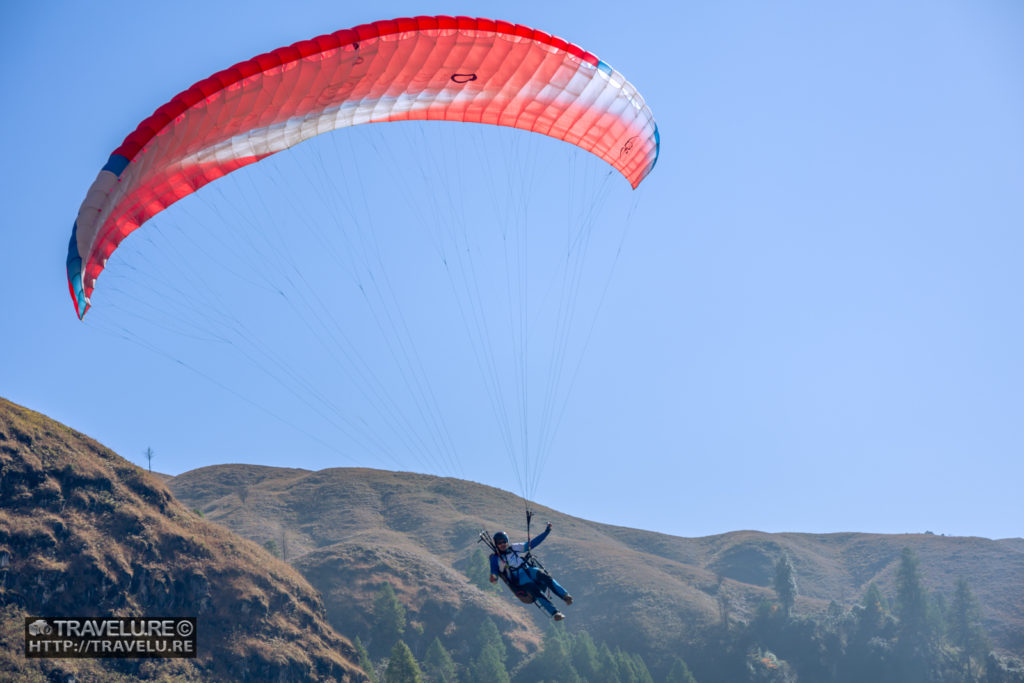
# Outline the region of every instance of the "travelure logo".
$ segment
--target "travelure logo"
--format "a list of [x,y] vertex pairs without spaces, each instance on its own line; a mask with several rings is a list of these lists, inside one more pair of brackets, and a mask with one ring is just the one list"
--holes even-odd
[[62,657],[92,658],[109,657],[191,658],[196,656],[196,618],[190,617],[25,617],[25,656],[31,658]]
[[45,619],[39,619],[28,625],[29,634],[33,636],[48,635],[52,634],[53,629]]

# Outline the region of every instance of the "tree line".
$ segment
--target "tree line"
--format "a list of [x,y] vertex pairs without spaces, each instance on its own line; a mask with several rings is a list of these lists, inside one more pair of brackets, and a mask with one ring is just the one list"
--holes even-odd
[[791,683],[803,681],[834,683],[1024,683],[1024,661],[992,652],[981,624],[981,610],[966,578],[958,579],[951,597],[927,590],[916,553],[904,547],[897,570],[894,595],[886,596],[874,582],[868,586],[859,603],[846,610],[833,600],[825,614],[813,617],[794,615],[799,579],[788,556],[782,555],[775,565],[772,585],[777,601],[762,601],[750,622],[734,624],[729,619],[728,598],[720,584],[721,623],[716,631],[706,633],[700,642],[681,647],[701,683],[749,682]]
[[[723,683],[795,683],[799,681],[831,683],[1024,683],[1024,661],[992,652],[981,624],[980,608],[967,580],[960,577],[951,596],[928,591],[916,555],[908,547],[902,551],[893,595],[886,596],[876,584],[870,584],[857,604],[845,609],[833,600],[825,614],[812,616],[795,614],[799,578],[788,556],[781,556],[773,569],[775,601],[763,600],[749,621],[733,622],[726,588],[719,583],[720,623],[702,634],[696,641],[680,642],[675,652],[652,661],[611,644],[596,642],[586,631],[550,623],[539,651],[527,659],[510,652],[495,622],[486,617],[465,640],[447,639],[459,651],[451,653],[437,636],[426,646],[422,625],[408,625],[405,610],[391,586],[384,584],[375,597],[370,629],[355,641],[360,665],[374,683]],[[484,590],[490,590],[486,554],[474,553],[465,571],[469,580]]]
[[[389,583],[385,585],[375,595],[368,647],[357,635],[354,642],[360,666],[373,683],[651,683],[655,681],[641,656],[595,642],[585,630],[570,634],[561,624],[550,624],[540,651],[533,657],[515,662],[511,661],[508,648],[498,628],[490,617],[483,620],[469,649],[470,656],[458,662],[436,636],[418,660],[406,641],[407,631],[406,612]],[[665,683],[696,683],[684,662],[678,659]],[[413,626],[412,639],[418,634]]]

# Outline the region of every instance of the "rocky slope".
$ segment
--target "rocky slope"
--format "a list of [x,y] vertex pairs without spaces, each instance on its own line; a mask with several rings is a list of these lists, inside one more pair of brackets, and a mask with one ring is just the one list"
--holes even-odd
[[[202,518],[174,498],[162,482],[92,440],[41,415],[0,399],[0,679],[48,680],[327,680],[362,681],[365,676],[351,663],[355,657],[351,643],[329,627],[319,595],[298,572],[252,542]],[[25,659],[24,654],[24,616],[196,616],[198,655],[195,659]]]

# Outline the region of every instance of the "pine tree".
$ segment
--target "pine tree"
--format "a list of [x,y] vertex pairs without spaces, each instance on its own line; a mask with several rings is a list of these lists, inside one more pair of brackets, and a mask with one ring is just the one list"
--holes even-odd
[[845,650],[838,667],[839,681],[857,683],[864,681],[885,681],[886,672],[891,671],[890,654],[891,620],[887,612],[886,600],[877,584],[873,582],[868,585],[861,600],[861,604],[853,610],[853,622],[851,632],[845,648],[840,647],[840,651]]
[[589,681],[595,677],[599,669],[598,649],[591,636],[585,631],[580,631],[575,637],[571,646],[571,655],[573,666],[582,678]]
[[599,649],[598,657],[599,667],[598,673],[593,683],[624,683],[619,671],[619,664],[615,656],[606,643],[602,643]]
[[639,654],[630,654],[625,652],[619,648],[616,652],[616,658],[618,662],[619,674],[623,683],[654,683],[653,679],[642,658]]
[[902,551],[896,579],[896,614],[899,620],[899,637],[905,644],[915,647],[923,645],[928,639],[928,596],[919,567],[919,563],[915,553],[906,546]]
[[725,579],[724,574],[716,574],[717,579],[716,590],[716,599],[718,607],[720,624],[724,633],[728,633],[730,629],[730,624],[733,604],[731,596],[724,583]]
[[501,683],[509,683],[510,681],[508,673],[497,649],[493,646],[488,646],[481,651],[471,668],[472,681],[476,682]]
[[497,592],[500,588],[500,583],[492,583],[489,581],[490,573],[490,564],[489,557],[481,548],[477,547],[470,556],[468,565],[466,570],[466,574],[471,583],[484,591]]
[[406,614],[405,609],[399,601],[393,589],[390,584],[385,584],[376,595],[373,604],[373,619],[371,627],[371,647],[378,656],[383,656],[402,636],[405,630],[406,620]]
[[572,642],[563,629],[551,622],[546,632],[542,651],[531,664],[531,680],[564,683],[578,683],[582,680],[574,667],[570,653]]
[[861,602],[862,608],[858,622],[858,630],[868,634],[866,640],[878,633],[881,629],[886,612],[885,599],[877,585],[872,581],[866,590]]
[[357,635],[353,644],[356,650],[359,667],[366,673],[370,683],[376,683],[374,668],[369,654],[365,647]]
[[480,651],[488,647],[494,647],[496,650],[503,665],[507,657],[507,649],[499,631],[492,619],[487,617],[481,624],[477,637],[477,644]]
[[482,622],[477,637],[477,643],[479,654],[471,668],[472,680],[499,683],[509,683],[509,677],[505,663],[507,655],[507,649],[499,631],[493,621],[488,617]]
[[914,683],[932,680],[930,668],[932,660],[928,594],[924,586],[917,557],[910,548],[905,547],[902,552],[896,579],[896,613],[898,620],[898,627],[895,654],[896,658],[894,670],[901,683]]
[[402,640],[398,640],[391,651],[388,666],[385,673],[385,683],[423,683],[422,673],[414,657],[406,644]]
[[947,615],[947,631],[952,645],[960,650],[962,672],[966,674],[967,679],[971,680],[971,656],[984,657],[986,647],[984,634],[980,625],[980,611],[978,603],[971,590],[966,577],[957,578],[953,600]]
[[448,652],[436,636],[424,655],[423,669],[432,683],[456,683],[457,679],[456,665]]
[[673,661],[665,680],[665,683],[697,683],[691,672],[685,662],[678,657],[674,657]]
[[787,618],[791,616],[797,593],[797,587],[794,569],[788,555],[784,552],[775,565],[774,572],[773,586],[782,607],[783,613]]

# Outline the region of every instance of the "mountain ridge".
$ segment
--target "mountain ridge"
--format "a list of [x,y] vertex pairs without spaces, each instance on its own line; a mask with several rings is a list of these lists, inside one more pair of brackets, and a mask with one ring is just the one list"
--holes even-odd
[[[749,619],[762,600],[775,598],[771,586],[774,563],[784,552],[792,558],[800,590],[795,609],[798,613],[823,614],[832,600],[846,607],[857,603],[872,581],[891,594],[901,550],[906,545],[918,554],[928,588],[949,595],[959,575],[967,576],[983,608],[987,630],[998,648],[1010,653],[1024,652],[1024,561],[1022,540],[909,534],[894,535],[850,532],[820,533],[737,531],[705,537],[687,538],[583,520],[543,506],[535,506],[535,534],[549,518],[555,524],[552,536],[537,550],[548,568],[577,599],[566,611],[569,619],[597,637],[656,656],[687,642],[721,619],[719,593],[728,594],[732,619]],[[524,655],[535,650],[545,621],[533,608],[526,610],[506,593],[498,606],[468,581],[461,591],[446,590],[428,578],[415,578],[404,566],[438,561],[450,568],[465,567],[480,530],[504,528],[515,536],[524,536],[523,502],[512,493],[485,485],[445,477],[362,468],[334,468],[316,471],[287,469],[278,477],[273,467],[238,465],[207,466],[173,477],[168,484],[176,496],[245,536],[266,544],[284,533],[292,562],[326,598],[330,620],[332,594],[338,594],[337,578],[323,564],[363,558],[367,575],[342,579],[363,587],[355,600],[364,612],[373,587],[395,581],[413,616],[428,602],[418,593],[430,593],[457,613],[467,602],[492,616]],[[377,569],[369,560],[373,544],[395,550],[390,562],[376,556]],[[365,629],[365,624],[331,621],[340,632]],[[244,504],[236,491],[241,480],[251,484]]]
[[[524,538],[523,501],[513,493],[481,484],[423,474],[358,468],[303,469],[239,464],[214,465],[173,476],[145,472],[83,434],[0,398],[0,644],[0,671],[120,676],[132,680],[170,674],[181,680],[227,680],[268,677],[363,680],[350,639],[358,636],[380,662],[382,642],[373,642],[374,598],[389,584],[408,613],[405,640],[418,659],[437,637],[463,667],[475,657],[476,638],[487,620],[495,622],[510,648],[510,669],[540,650],[549,619],[537,609],[520,604],[506,589],[469,580],[486,562],[478,533],[504,528],[517,540]],[[927,589],[948,599],[958,576],[967,576],[982,608],[983,622],[996,649],[1010,655],[1024,653],[1024,540],[908,534],[763,532],[747,530],[690,538],[589,521],[540,505],[535,506],[534,534],[550,519],[555,531],[537,551],[547,566],[577,600],[565,610],[569,632],[588,632],[596,640],[641,656],[662,672],[673,656],[696,656],[702,638],[725,623],[750,622],[776,597],[771,586],[775,562],[785,554],[792,560],[799,589],[794,612],[798,617],[827,615],[834,603],[848,609],[859,602],[866,586],[876,582],[891,602],[901,550],[910,546],[918,556]],[[195,605],[206,641],[200,658],[191,662],[25,660],[19,657],[23,617],[84,605],[97,614],[162,614]]]

